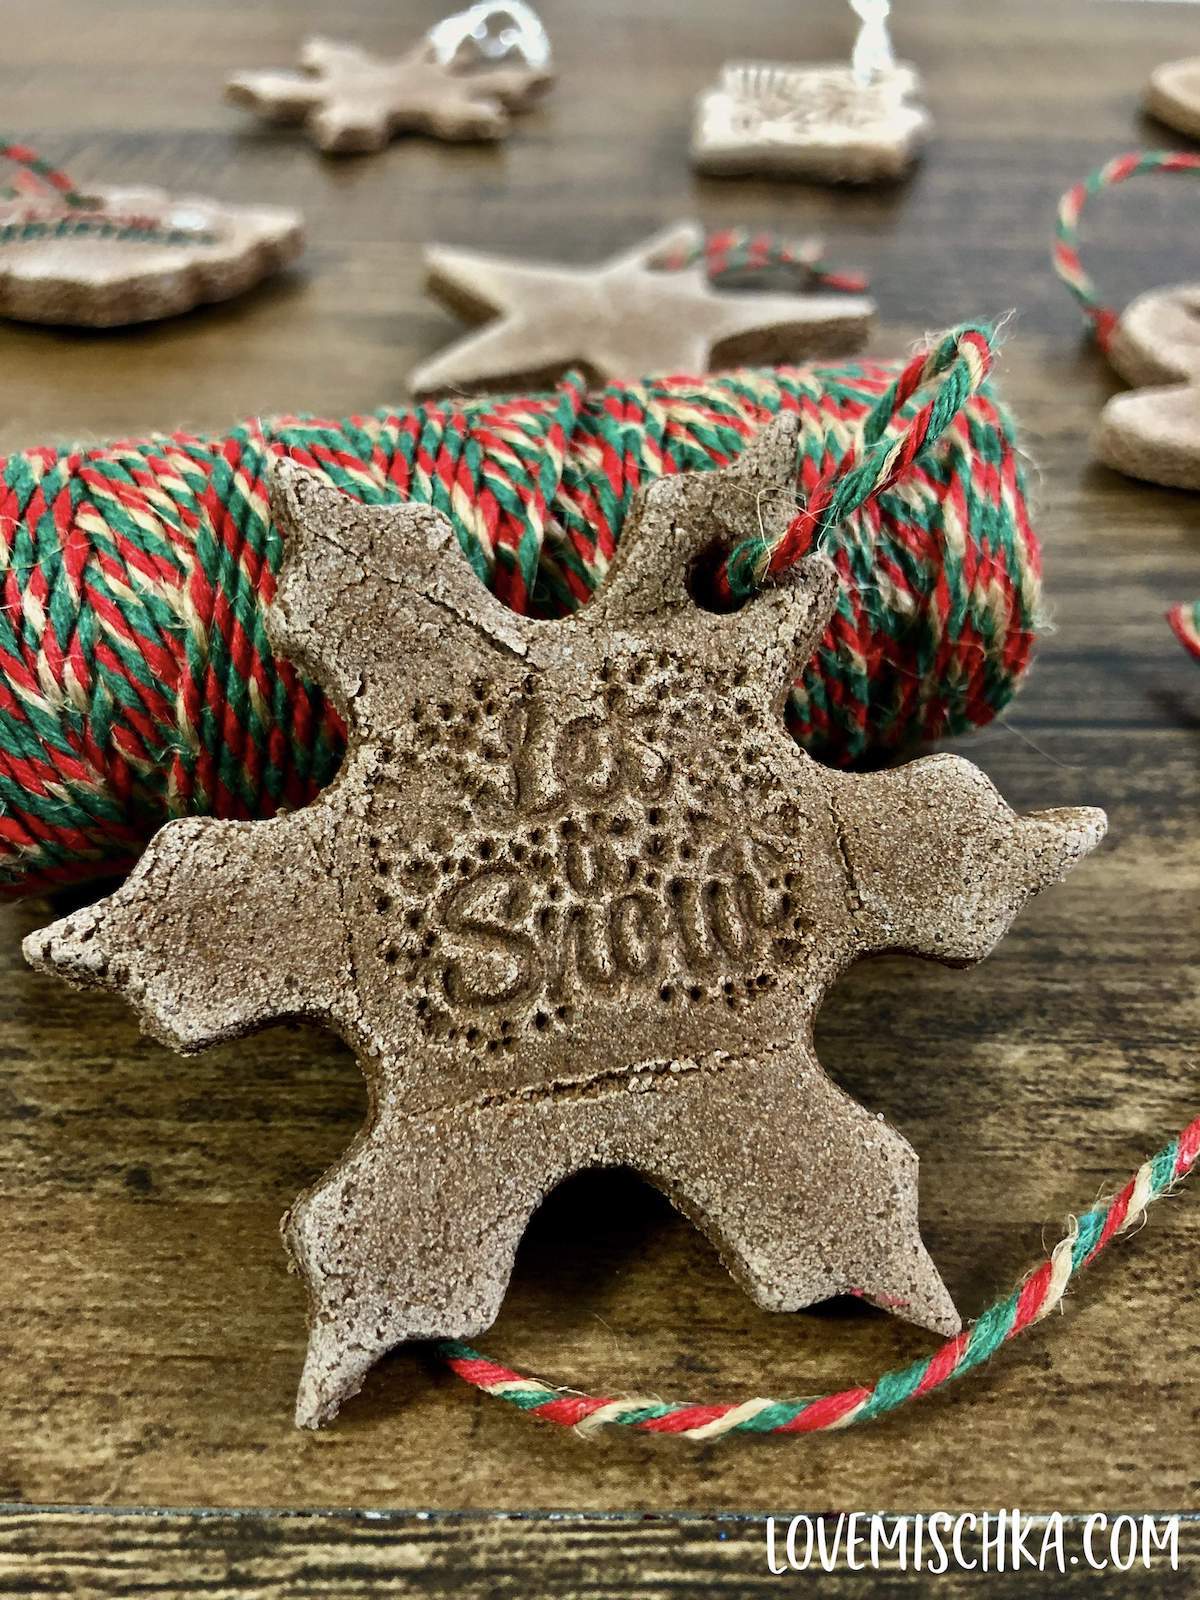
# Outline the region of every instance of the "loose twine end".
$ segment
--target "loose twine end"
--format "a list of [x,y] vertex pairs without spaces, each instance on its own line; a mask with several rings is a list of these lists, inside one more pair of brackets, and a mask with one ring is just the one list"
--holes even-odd
[[[712,588],[723,609],[734,609],[764,585],[775,580],[816,547],[824,530],[867,506],[903,480],[925,449],[935,443],[960,415],[966,403],[982,386],[992,366],[996,330],[989,324],[967,324],[915,355],[877,402],[864,421],[858,441],[843,454],[834,469],[822,477],[780,537],[772,540],[760,534],[743,540],[730,551],[712,579]],[[931,392],[920,408],[905,413],[907,402],[925,388]]]

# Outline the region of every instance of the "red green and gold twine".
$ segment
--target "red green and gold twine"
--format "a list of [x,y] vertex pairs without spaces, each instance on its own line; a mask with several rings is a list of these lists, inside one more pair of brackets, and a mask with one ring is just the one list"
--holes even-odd
[[1199,1117],[1137,1171],[1120,1193],[1070,1220],[1067,1233],[1015,1291],[994,1303],[971,1325],[927,1357],[884,1374],[870,1386],[857,1386],[818,1397],[784,1400],[757,1397],[737,1402],[707,1403],[665,1401],[656,1397],[597,1396],[555,1387],[513,1371],[459,1342],[443,1341],[435,1347],[457,1375],[483,1392],[505,1400],[527,1414],[587,1433],[612,1426],[703,1441],[733,1433],[796,1435],[835,1430],[877,1419],[935,1391],[989,1360],[1003,1345],[1036,1324],[1061,1303],[1072,1278],[1092,1264],[1111,1241],[1140,1223],[1149,1207],[1189,1174],[1200,1156]]
[[0,880],[17,891],[122,871],[167,818],[197,813],[247,819],[306,804],[333,776],[341,756],[342,727],[317,688],[272,656],[263,623],[282,553],[267,488],[273,459],[286,455],[319,471],[343,491],[374,505],[412,499],[444,510],[475,573],[516,611],[559,617],[584,604],[602,580],[639,487],[661,475],[728,464],[767,419],[784,410],[799,417],[798,498],[822,508],[780,556],[754,548],[741,588],[802,553],[815,529],[843,579],[836,615],[789,701],[793,733],[817,757],[840,764],[985,724],[1009,701],[1031,652],[1039,602],[1039,551],[1028,518],[1013,428],[986,381],[986,330],[968,328],[912,363],[756,370],[610,386],[589,394],[576,376],[548,394],[428,405],[332,422],[299,417],[251,421],[218,439],[179,433],[87,449],[36,448],[0,460]]
[[1179,603],[1168,610],[1167,617],[1170,626],[1186,649],[1200,659],[1200,600],[1189,604]]
[[[713,580],[717,597],[729,603],[742,602],[763,585],[777,579],[816,545],[824,533],[843,525],[850,516],[907,477],[921,454],[960,415],[968,399],[979,391],[991,367],[991,345],[985,329],[967,328],[951,334],[907,363],[864,420],[858,440],[850,445],[833,466],[817,480],[781,539],[772,542],[758,535],[736,545]],[[933,392],[925,404],[898,428],[906,403],[929,386]]]
[[[1100,349],[1107,351],[1120,318],[1117,310],[1103,301],[1091,276],[1084,270],[1078,248],[1079,223],[1086,205],[1094,195],[1143,173],[1200,172],[1200,153],[1152,151],[1128,153],[1116,156],[1068,190],[1059,202],[1052,258],[1055,270],[1082,308],[1092,327]],[[1200,660],[1200,601],[1190,605],[1178,603],[1167,612],[1167,621],[1185,648]]]
[[719,284],[732,284],[780,273],[796,279],[803,288],[862,293],[870,286],[862,273],[831,271],[822,260],[822,241],[811,239],[797,242],[791,241],[770,230],[755,230],[747,228],[727,228],[708,231],[699,247],[665,251],[653,258],[651,264],[663,270],[680,270],[702,259],[710,281]]
[[1118,310],[1103,301],[1093,280],[1083,267],[1078,246],[1080,220],[1089,201],[1097,194],[1141,174],[1150,173],[1194,172],[1200,169],[1200,154],[1183,152],[1151,151],[1126,153],[1114,157],[1067,191],[1059,202],[1052,259],[1058,275],[1078,302],[1091,323],[1100,349],[1107,349],[1119,318]]

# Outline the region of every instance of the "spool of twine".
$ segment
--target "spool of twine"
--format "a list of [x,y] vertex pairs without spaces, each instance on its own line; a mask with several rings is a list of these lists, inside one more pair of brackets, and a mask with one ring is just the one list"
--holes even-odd
[[783,559],[750,528],[721,575],[734,598],[819,543],[843,577],[836,616],[790,697],[789,721],[796,738],[819,759],[842,764],[985,724],[1009,701],[1029,657],[1037,616],[1040,565],[1011,424],[987,384],[987,331],[966,329],[907,363],[749,370],[702,378],[675,377],[589,391],[575,374],[547,394],[383,410],[337,422],[295,417],[248,421],[223,437],[166,434],[95,448],[30,448],[0,461],[0,885],[17,892],[124,870],[165,819],[192,813],[251,819],[305,804],[332,778],[342,753],[342,726],[317,688],[273,656],[262,624],[281,558],[281,536],[269,517],[268,480],[273,459],[288,455],[368,504],[417,500],[445,511],[478,577],[515,610],[555,618],[584,604],[602,581],[639,488],[659,475],[728,465],[767,419],[784,410],[799,416],[798,515]]

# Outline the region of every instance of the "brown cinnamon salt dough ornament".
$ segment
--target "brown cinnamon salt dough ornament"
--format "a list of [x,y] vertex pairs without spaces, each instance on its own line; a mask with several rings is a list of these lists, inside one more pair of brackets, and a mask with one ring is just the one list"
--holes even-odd
[[795,423],[779,418],[732,468],[660,480],[646,491],[601,593],[570,622],[531,621],[511,613],[474,578],[443,515],[424,505],[366,509],[290,463],[277,467],[273,496],[288,548],[269,628],[273,644],[323,683],[347,717],[350,743],[340,777],[310,808],[266,822],[175,821],[163,828],[117,894],[28,938],[31,963],[127,995],[150,1033],[188,1053],[286,1016],[312,1017],[339,1031],[357,1053],[370,1087],[369,1119],[345,1157],[291,1207],[284,1238],[310,1293],[310,1336],[295,1416],[305,1426],[329,1420],[380,1354],[403,1340],[475,1336],[496,1317],[526,1221],[551,1189],[577,1169],[628,1164],[660,1188],[704,1231],[757,1304],[783,1312],[851,1290],[927,1328],[951,1334],[960,1320],[917,1231],[917,1157],[902,1136],[831,1084],[814,1057],[812,1020],[829,985],[860,955],[897,949],[959,965],[983,958],[1030,894],[1061,878],[1104,834],[1104,814],[1083,808],[1015,816],[980,770],[948,754],[860,777],[823,769],[793,744],[781,717],[788,686],[823,632],[836,598],[834,569],[815,555],[731,616],[702,610],[689,591],[689,574],[710,549],[760,525],[776,533],[793,508]]
[[161,319],[204,304],[232,298],[291,263],[304,249],[303,219],[298,212],[277,207],[235,205],[193,196],[174,196],[155,188],[89,186],[89,205],[61,213],[55,226],[30,223],[28,197],[0,201],[0,316],[27,322],[89,327],[113,327]]
[[912,99],[920,84],[912,67],[894,63],[863,82],[851,65],[830,64],[806,67],[772,63],[726,63],[717,84],[698,98],[692,138],[692,163],[703,172],[721,175],[768,175],[832,182],[868,182],[902,177],[932,126],[927,112]]
[[874,313],[873,301],[863,296],[718,290],[709,282],[702,260],[676,271],[655,268],[656,257],[702,255],[703,230],[693,222],[670,227],[592,268],[574,268],[434,246],[425,252],[429,288],[463,316],[492,319],[479,331],[453,343],[409,374],[414,393],[555,381],[569,367],[580,367],[596,383],[655,374],[705,372],[716,366],[848,353],[865,343]]
[[276,123],[302,123],[314,143],[326,153],[377,152],[399,133],[418,132],[446,140],[498,140],[510,131],[509,111],[526,109],[553,79],[547,68],[512,65],[464,67],[440,60],[432,42],[426,38],[398,59],[383,59],[352,45],[317,37],[307,40],[300,51],[300,71],[276,70],[240,72],[226,82],[226,99]]
[[1144,91],[1143,102],[1146,111],[1162,122],[1191,138],[1200,138],[1200,57],[1189,57],[1164,63],[1153,71]]
[[1102,411],[1095,451],[1106,464],[1130,476],[1168,486],[1200,490],[1200,285],[1182,285],[1149,292],[1139,297],[1121,314],[1106,351],[1117,373],[1138,388],[1111,398]]

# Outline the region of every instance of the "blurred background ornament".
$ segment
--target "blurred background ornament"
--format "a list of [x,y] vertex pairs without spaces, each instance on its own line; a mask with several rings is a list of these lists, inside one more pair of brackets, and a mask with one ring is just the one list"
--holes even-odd
[[696,374],[744,362],[786,361],[855,351],[867,338],[875,304],[860,293],[810,293],[716,288],[713,283],[751,277],[768,267],[810,286],[841,290],[864,288],[861,278],[826,274],[812,245],[789,246],[765,236],[727,230],[707,237],[697,223],[679,223],[591,267],[574,267],[433,245],[425,253],[429,288],[452,309],[486,325],[455,341],[412,372],[408,383],[415,394],[447,389],[478,391],[518,383],[551,383],[576,366],[597,382],[670,374]]
[[[1094,282],[1083,267],[1078,248],[1079,221],[1087,203],[1096,193],[1143,173],[1200,173],[1200,153],[1153,151],[1118,155],[1066,192],[1059,203],[1052,259],[1056,271],[1090,321],[1097,343],[1119,375],[1135,387],[1111,398],[1103,408],[1095,440],[1095,452],[1106,465],[1130,477],[1175,488],[1200,490],[1200,284],[1184,284],[1153,290],[1138,297],[1121,313],[1103,302]],[[1166,618],[1184,647],[1200,659],[1200,602],[1171,606]]]
[[1152,72],[1144,91],[1143,102],[1146,112],[1189,138],[1200,139],[1200,57],[1195,56],[1165,62]]
[[866,182],[901,177],[932,126],[928,114],[914,99],[920,81],[913,67],[894,61],[888,26],[890,0],[849,0],[861,23],[849,64],[797,65],[781,63],[732,62],[724,65],[719,82],[698,99],[692,139],[692,161],[699,170],[713,174],[785,176],[832,182]]
[[314,143],[325,153],[367,153],[381,151],[397,133],[416,132],[447,140],[496,140],[511,132],[510,111],[526,109],[551,82],[549,39],[536,14],[519,0],[480,4],[441,21],[399,58],[382,58],[354,45],[318,37],[308,39],[301,49],[298,70],[274,69],[238,72],[226,81],[226,99],[273,123],[302,124]]
[[291,262],[303,250],[303,219],[298,212],[277,207],[246,207],[192,196],[178,197],[156,188],[91,186],[86,193],[26,145],[0,144],[0,155],[16,168],[14,179],[0,190],[0,315],[22,321],[86,327],[112,327],[160,319],[202,304],[234,297]]
[[464,11],[450,16],[430,29],[427,35],[436,59],[443,65],[462,71],[517,62],[532,70],[549,72],[551,65],[550,39],[536,12],[522,0],[484,0]]

